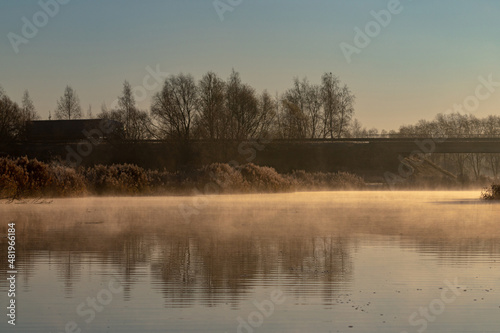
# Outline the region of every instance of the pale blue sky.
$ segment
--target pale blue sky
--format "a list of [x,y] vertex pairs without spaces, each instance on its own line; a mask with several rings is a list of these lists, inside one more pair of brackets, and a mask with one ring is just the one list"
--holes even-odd
[[[85,110],[91,104],[95,115],[103,102],[110,104],[120,93],[125,78],[134,86],[141,86],[148,66],[170,73],[189,72],[198,79],[210,69],[226,79],[233,67],[240,72],[243,80],[260,91],[283,92],[289,87],[294,76],[307,76],[311,82],[319,82],[322,72],[332,72],[350,87],[357,97],[356,116],[366,127],[394,129],[422,118],[431,118],[474,93],[480,76],[491,75],[500,83],[500,1],[496,0],[412,0],[400,0],[404,10],[399,14],[348,64],[339,46],[341,42],[353,43],[355,26],[362,28],[373,19],[369,12],[385,9],[390,0],[355,1],[351,0],[245,0],[231,12],[226,12],[221,23],[211,0],[71,0],[26,44],[19,45],[19,54],[15,53],[7,36],[10,31],[21,36],[22,16],[31,20],[41,8],[36,0],[0,1],[0,83],[12,99],[19,101],[25,88],[29,90],[42,117],[46,118],[67,84],[76,89]],[[500,112],[500,87],[497,92],[481,103],[475,114],[479,116]],[[150,100],[149,96],[140,106],[148,108]]]

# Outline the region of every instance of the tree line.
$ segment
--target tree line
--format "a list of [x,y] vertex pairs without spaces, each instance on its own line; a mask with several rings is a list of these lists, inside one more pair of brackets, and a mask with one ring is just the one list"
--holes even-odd
[[[123,135],[125,139],[135,140],[152,139],[179,140],[205,139],[212,140],[242,140],[263,137],[270,137],[283,139],[338,138],[353,136],[352,125],[360,122],[353,122],[355,97],[348,87],[331,73],[325,73],[318,84],[310,83],[307,78],[293,78],[292,87],[284,93],[273,96],[266,90],[259,93],[250,85],[242,81],[239,73],[233,70],[226,81],[213,72],[208,72],[197,82],[191,74],[170,75],[165,81],[161,90],[152,97],[150,110],[141,110],[137,105],[130,82],[125,81],[120,96],[113,107],[102,106],[97,118],[117,120],[123,124]],[[25,123],[39,118],[27,91],[20,106],[14,102],[2,91],[0,95],[0,140],[21,139],[25,131]],[[55,119],[82,119],[83,113],[79,98],[76,92],[71,86],[67,86],[58,101],[54,111]],[[90,107],[86,117],[91,117]],[[52,119],[52,111],[48,118]]]
[[25,91],[23,95],[21,105],[19,105],[8,97],[3,89],[0,86],[0,142],[5,141],[14,140],[19,138],[23,138],[26,134],[26,124],[27,122],[39,119],[39,117],[37,113],[33,102],[28,91]]
[[[479,118],[471,114],[450,113],[448,114],[439,114],[432,120],[420,120],[416,124],[401,126],[399,130],[395,135],[398,137],[408,137],[413,138],[417,137],[436,138],[460,138],[483,137],[500,137],[500,116],[494,115],[490,115],[483,118]],[[432,160],[446,169],[454,173],[463,181],[472,180],[480,180],[487,176],[491,176],[498,180],[500,173],[500,154],[468,153],[451,153],[449,154],[432,154],[427,156]]]
[[[260,93],[242,81],[239,73],[233,70],[226,81],[213,72],[208,72],[198,82],[189,74],[170,75],[165,81],[161,91],[153,95],[150,110],[141,110],[136,103],[131,85],[125,80],[121,93],[113,107],[102,106],[97,118],[116,120],[123,124],[123,138],[133,140],[153,139],[180,140],[205,139],[210,140],[241,140],[262,138],[287,139],[381,137],[407,138],[426,137],[454,138],[481,137],[500,137],[500,116],[492,115],[482,118],[473,115],[456,113],[439,114],[432,120],[421,120],[414,124],[401,126],[398,131],[379,131],[374,128],[367,130],[354,116],[355,95],[333,73],[324,73],[317,84],[309,82],[307,78],[294,78],[291,87],[282,94],[271,95],[266,90]],[[26,139],[26,123],[40,119],[29,93],[25,90],[20,104],[13,101],[0,86],[0,143]],[[485,176],[500,177],[500,154],[458,154],[432,154],[427,157],[463,179],[480,179]],[[80,119],[84,116],[78,95],[72,87],[67,86],[63,94],[57,101],[54,113],[55,119]],[[92,118],[91,107],[86,116]]]

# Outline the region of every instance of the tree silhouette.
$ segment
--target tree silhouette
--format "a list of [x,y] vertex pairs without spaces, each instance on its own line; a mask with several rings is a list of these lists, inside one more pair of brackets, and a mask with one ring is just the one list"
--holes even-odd
[[28,90],[25,90],[22,100],[22,107],[21,107],[23,115],[24,121],[32,121],[40,118],[38,116],[33,102],[29,94]]
[[60,120],[64,119],[68,120],[81,118],[82,112],[79,99],[73,88],[69,86],[66,86],[64,94],[59,100],[57,104],[57,108],[55,111],[56,119],[60,119]]

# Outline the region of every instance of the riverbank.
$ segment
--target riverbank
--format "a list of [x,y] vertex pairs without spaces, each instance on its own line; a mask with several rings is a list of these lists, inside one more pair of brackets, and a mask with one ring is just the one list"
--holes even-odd
[[353,174],[343,172],[331,173],[296,171],[290,174],[280,174],[272,168],[248,164],[236,167],[221,163],[215,163],[193,171],[177,172],[150,170],[128,164],[73,168],[54,163],[50,164],[24,157],[15,159],[0,158],[0,198],[59,197],[74,197],[92,195],[164,195],[246,193],[273,193],[312,190],[346,190],[365,189],[365,184],[362,178]]
[[495,199],[500,197],[493,187],[484,188],[493,181],[485,179],[477,182],[461,183],[444,178],[419,175],[403,182],[397,182],[391,186],[385,183],[366,183],[362,177],[348,172],[315,172],[295,171],[285,174],[279,173],[273,168],[247,164],[236,167],[223,163],[214,163],[198,169],[187,171],[170,172],[165,170],[151,170],[129,164],[99,165],[88,167],[71,168],[55,162],[46,163],[24,157],[22,158],[0,158],[0,199],[44,198],[99,196],[141,196],[219,194],[274,193],[305,191],[372,190],[395,190],[399,191],[430,190],[470,190],[483,191],[482,199]]

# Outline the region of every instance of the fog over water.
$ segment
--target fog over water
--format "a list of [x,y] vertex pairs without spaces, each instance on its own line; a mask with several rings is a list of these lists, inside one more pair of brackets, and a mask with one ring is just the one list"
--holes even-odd
[[[424,327],[427,332],[497,332],[500,325],[498,313],[500,309],[500,229],[498,223],[500,204],[480,201],[478,192],[396,192],[354,191],[225,196],[56,199],[50,202],[0,202],[1,233],[5,235],[7,222],[16,222],[17,233],[18,299],[18,326],[19,332],[64,332],[67,322],[75,322],[83,332],[304,332],[416,332]],[[77,310],[88,298],[96,296],[107,303],[92,317],[87,304]],[[6,241],[2,238],[0,252],[1,267],[6,267]],[[6,271],[0,271],[0,292],[5,295],[7,288]],[[4,319],[0,324],[0,332],[8,329]],[[5,309],[7,302],[2,296],[0,306]]]

